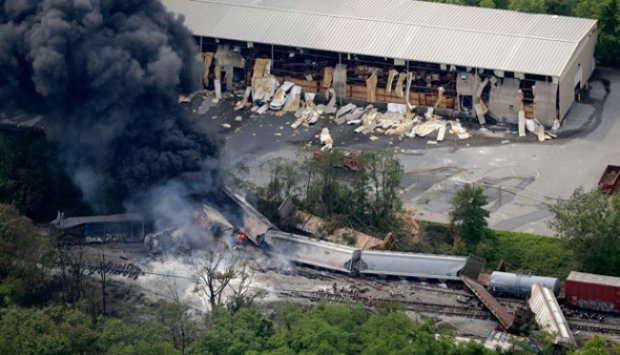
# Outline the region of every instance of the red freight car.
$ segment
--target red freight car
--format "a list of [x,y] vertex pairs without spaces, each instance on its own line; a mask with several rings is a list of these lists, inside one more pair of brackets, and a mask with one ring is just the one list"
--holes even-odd
[[566,303],[571,306],[597,311],[620,313],[620,277],[615,277],[577,272],[573,271],[569,275],[565,282],[565,287]]

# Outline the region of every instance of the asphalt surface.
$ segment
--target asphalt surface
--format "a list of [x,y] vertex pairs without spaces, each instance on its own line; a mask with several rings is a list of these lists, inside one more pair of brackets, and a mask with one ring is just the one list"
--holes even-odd
[[461,140],[447,133],[445,140],[435,145],[427,142],[436,138],[435,134],[425,138],[401,138],[376,134],[379,139],[372,141],[366,136],[352,132],[354,127],[345,125],[339,126],[324,118],[311,127],[289,128],[294,119],[292,113],[278,118],[272,110],[261,116],[247,111],[233,111],[233,105],[237,99],[231,98],[215,104],[210,98],[196,97],[191,105],[184,105],[184,109],[191,111],[225,139],[222,167],[242,180],[257,185],[264,185],[269,179],[269,161],[279,157],[296,160],[309,156],[307,145],[319,145],[318,136],[322,127],[329,127],[336,146],[359,150],[372,149],[393,149],[402,162],[405,172],[402,183],[402,197],[405,205],[416,209],[419,219],[447,222],[451,196],[466,183],[475,183],[484,188],[489,201],[487,208],[491,211],[489,226],[499,229],[553,235],[547,224],[550,218],[549,205],[566,198],[580,185],[589,190],[594,188],[607,164],[620,164],[620,149],[618,145],[620,134],[620,71],[603,69],[599,76],[610,81],[610,92],[606,91],[601,81],[593,81],[587,94],[582,96],[582,102],[574,104],[555,140],[539,143],[532,134],[519,138],[515,126],[494,126],[481,131],[476,123],[463,122],[475,136],[471,139]]

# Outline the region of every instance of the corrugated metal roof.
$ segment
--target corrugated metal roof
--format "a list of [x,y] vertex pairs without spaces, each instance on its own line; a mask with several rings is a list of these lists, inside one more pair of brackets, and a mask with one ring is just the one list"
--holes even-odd
[[169,10],[185,17],[185,23],[194,34],[209,37],[376,56],[425,62],[554,76],[559,76],[575,51],[579,42],[597,25],[595,20],[453,5],[411,0],[230,0],[160,0]]
[[566,280],[571,281],[589,283],[601,285],[605,285],[615,287],[620,287],[620,277],[615,277],[611,276],[601,275],[572,271]]
[[56,227],[61,229],[70,228],[80,225],[86,224],[105,223],[115,223],[134,222],[143,223],[143,216],[139,214],[116,214],[114,215],[86,216],[76,217],[70,217],[66,218],[58,219],[52,222]]

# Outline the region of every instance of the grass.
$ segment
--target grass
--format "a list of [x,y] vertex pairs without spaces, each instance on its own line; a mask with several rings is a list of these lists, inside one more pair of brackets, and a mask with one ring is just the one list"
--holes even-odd
[[494,245],[489,248],[488,253],[484,256],[487,260],[487,267],[493,268],[503,259],[508,270],[512,272],[519,271],[530,271],[538,275],[554,276],[563,279],[568,275],[570,271],[577,269],[577,261],[572,251],[564,245],[563,241],[557,238],[539,235],[508,231],[496,231],[497,239]]
[[[552,237],[518,232],[493,230],[496,236],[495,242],[485,247],[483,255],[478,255],[486,259],[486,268],[492,271],[503,259],[508,272],[531,272],[537,275],[554,276],[562,279],[566,277],[571,270],[577,270],[578,264],[572,251],[565,246],[562,240]],[[441,254],[452,254],[450,230],[447,224],[425,221],[421,221],[422,231],[421,241],[407,251]]]

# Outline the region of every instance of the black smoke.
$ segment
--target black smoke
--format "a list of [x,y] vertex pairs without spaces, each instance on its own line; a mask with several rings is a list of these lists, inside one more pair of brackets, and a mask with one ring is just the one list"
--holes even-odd
[[2,106],[45,113],[48,134],[59,144],[69,171],[89,201],[97,206],[105,192],[112,188],[124,199],[140,196],[173,180],[181,183],[186,191],[218,184],[219,142],[203,127],[180,108],[176,102],[178,95],[196,90],[200,84],[200,64],[196,58],[197,49],[188,29],[156,0],[0,0],[0,102]]

